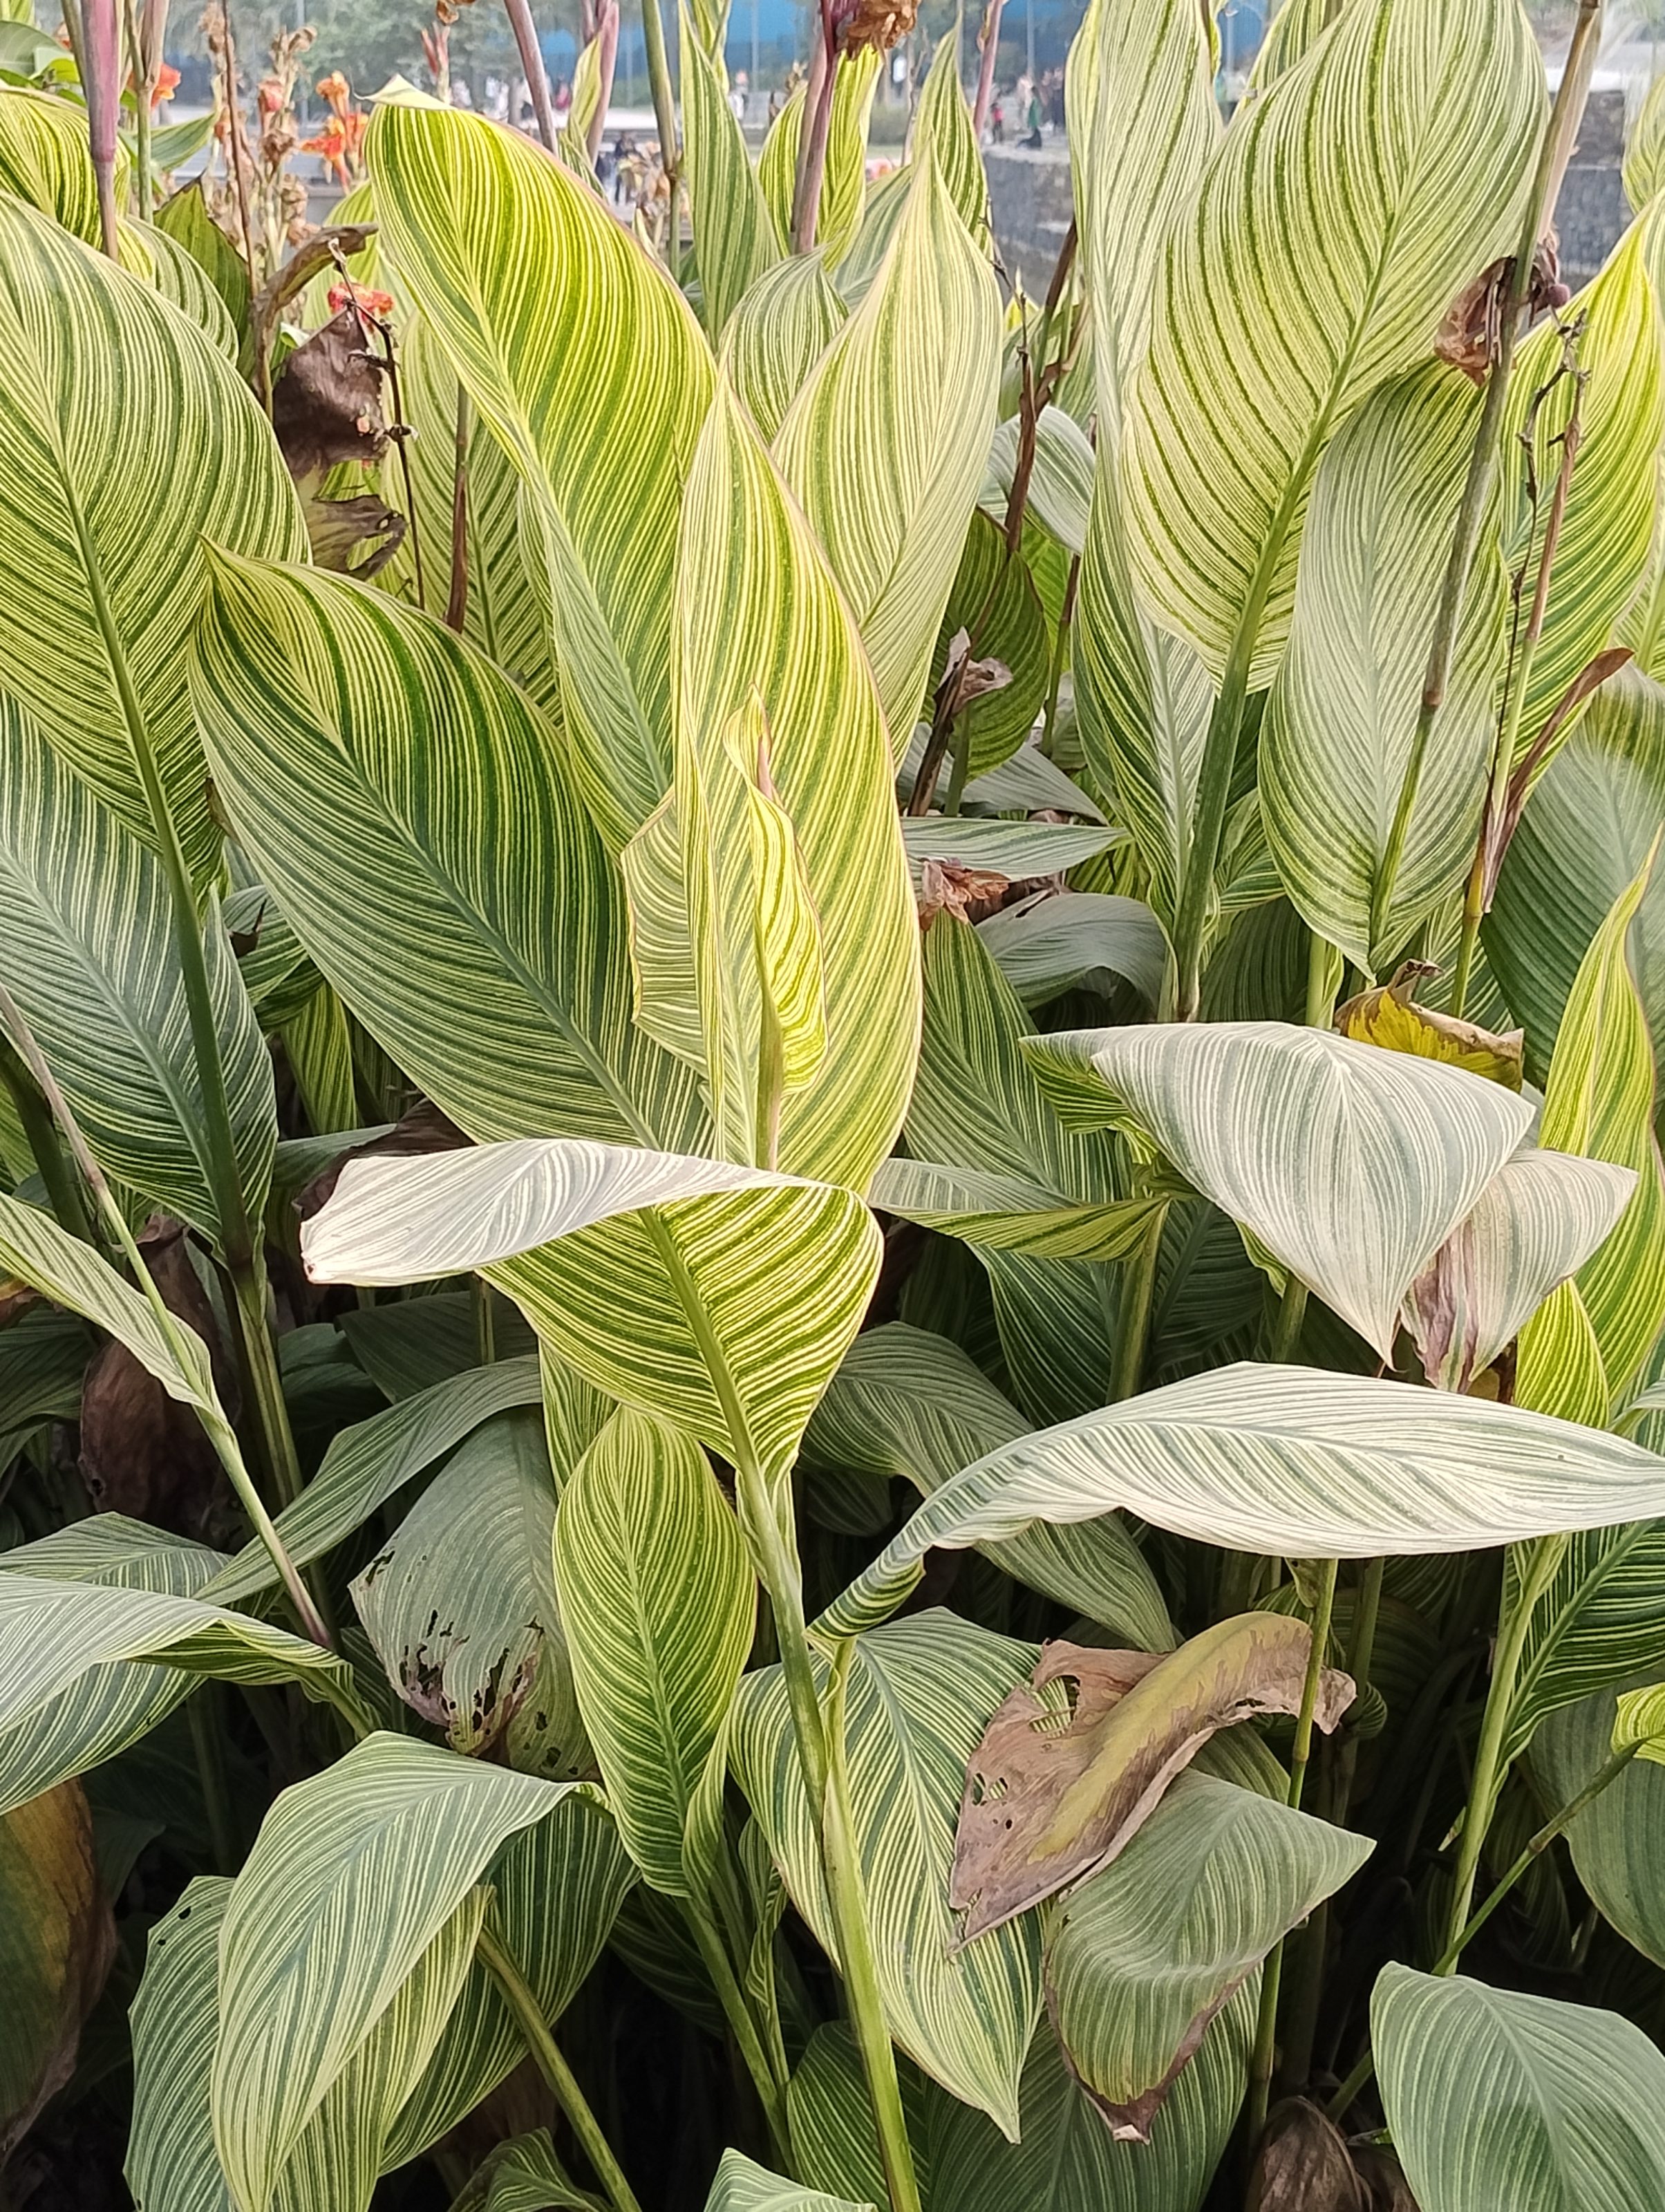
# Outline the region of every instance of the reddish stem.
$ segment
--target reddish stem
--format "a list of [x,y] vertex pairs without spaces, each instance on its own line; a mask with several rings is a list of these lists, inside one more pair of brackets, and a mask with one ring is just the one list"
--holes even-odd
[[974,131],[980,144],[991,107],[1000,25],[1006,0],[989,0],[980,36],[981,61],[974,112]]
[[119,86],[115,0],[87,0],[82,20],[84,49],[83,62],[91,156],[95,176],[103,251],[113,260],[118,255],[118,218],[114,187]]
[[507,9],[529,88],[541,141],[548,152],[554,153],[556,141],[556,124],[547,76],[528,0],[506,0]]

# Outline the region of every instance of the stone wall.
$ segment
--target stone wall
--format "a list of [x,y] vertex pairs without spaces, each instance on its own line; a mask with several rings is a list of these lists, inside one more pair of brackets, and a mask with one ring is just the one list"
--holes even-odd
[[[1067,145],[1060,137],[1037,151],[1008,144],[987,149],[991,205],[997,242],[1008,275],[1022,276],[1031,296],[1043,294],[1073,214]],[[1576,289],[1595,273],[1629,220],[1619,173],[1625,125],[1625,95],[1618,89],[1593,92],[1560,197],[1559,226],[1563,276]]]

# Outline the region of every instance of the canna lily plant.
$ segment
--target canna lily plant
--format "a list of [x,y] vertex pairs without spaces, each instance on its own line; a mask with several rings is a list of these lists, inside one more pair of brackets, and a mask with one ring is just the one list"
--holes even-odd
[[[399,82],[376,100],[341,221],[263,270],[192,188],[161,202],[117,155],[113,11],[82,0],[83,108],[51,76],[0,86],[0,2171],[13,2201],[46,2203],[112,2138],[142,2212],[601,2206],[605,2212],[1192,2212],[1285,2205],[1657,2212],[1665,2182],[1665,1205],[1656,1060],[1665,1031],[1663,107],[1643,109],[1625,169],[1635,221],[1576,297],[1555,270],[1553,207],[1595,58],[1600,0],[1583,0],[1554,100],[1518,0],[1285,0],[1245,101],[1222,121],[1212,21],[1194,0],[1091,0],[1066,76],[1076,220],[1036,298],[995,261],[977,134],[945,40],[916,102],[905,162],[868,185],[866,118],[902,9],[826,12],[814,68],[753,163],[727,100],[720,12],[688,0],[676,87],[649,8],[662,173],[657,215],[622,225],[592,167],[619,22],[602,10],[564,125],[534,141]],[[156,84],[161,22],[147,7],[127,64]]]

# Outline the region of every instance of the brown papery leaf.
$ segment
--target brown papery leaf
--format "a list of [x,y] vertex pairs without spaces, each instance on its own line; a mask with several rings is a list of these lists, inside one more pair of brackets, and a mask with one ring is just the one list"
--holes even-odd
[[96,1869],[90,1812],[82,1784],[72,1779],[0,1817],[0,1984],[7,2009],[5,2035],[0,2041],[0,2164],[73,2071],[82,2025],[102,1989],[114,1950],[114,1929]]
[[927,926],[938,912],[946,909],[960,920],[973,923],[1003,908],[1012,887],[1011,879],[998,872],[975,869],[953,860],[927,858],[921,863],[921,885],[917,902],[921,927]]
[[382,370],[367,350],[362,319],[349,305],[288,356],[272,388],[272,425],[291,475],[297,479],[320,473],[337,463],[375,461],[386,443],[388,428],[382,407]]
[[1472,1023],[1415,1004],[1416,983],[1433,971],[1424,963],[1409,963],[1387,986],[1364,992],[1338,1007],[1334,1024],[1338,1034],[1385,1048],[1458,1066],[1518,1092],[1522,1084],[1523,1030],[1492,1033]]
[[[1111,1863],[1153,1810],[1170,1783],[1215,1732],[1259,1713],[1298,1711],[1311,1635],[1305,1623],[1286,1616],[1250,1613],[1217,1624],[1169,1655],[1098,1650],[1057,1642],[1045,1646],[1029,1684],[1014,1690],[997,1710],[969,1763],[957,1833],[950,1901],[966,1914],[961,1939],[967,1942]],[[1352,1703],[1355,1687],[1347,1675],[1328,1668],[1322,1674],[1315,1723],[1328,1733]],[[1073,1705],[1042,1694],[1052,1685],[1073,1686]]]
[[1297,2097],[1279,2104],[1269,2115],[1254,2166],[1244,2212],[1372,2212],[1371,2201],[1341,2134],[1316,2105]]

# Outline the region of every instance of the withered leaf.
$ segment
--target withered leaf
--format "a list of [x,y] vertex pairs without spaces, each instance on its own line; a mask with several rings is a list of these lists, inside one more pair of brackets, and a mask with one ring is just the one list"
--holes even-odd
[[1270,2113],[1253,2168],[1244,2212],[1372,2212],[1371,2197],[1357,2172],[1352,2157],[1340,2133],[1317,2106],[1301,2098],[1283,2100]]
[[0,2046],[0,2165],[74,2069],[81,2029],[104,1984],[114,1950],[114,1928],[97,1875],[90,1813],[82,1784],[72,1779],[0,1817],[0,1990],[5,1992],[7,2030]]
[[954,860],[927,858],[921,864],[921,886],[916,902],[922,927],[939,912],[946,909],[960,920],[974,923],[1002,908],[1012,889],[1011,879],[998,872],[972,868]]
[[272,425],[290,473],[297,479],[316,475],[339,463],[375,461],[386,444],[388,428],[382,407],[382,368],[367,350],[361,317],[349,306],[288,356],[272,388]]
[[372,493],[326,500],[313,493],[303,498],[302,510],[315,566],[367,580],[379,573],[397,554],[408,532],[408,518]]
[[[1297,1711],[1311,1641],[1306,1624],[1287,1616],[1249,1613],[1217,1624],[1169,1655],[1101,1651],[1057,1642],[1045,1646],[1030,1680],[1002,1702],[969,1762],[957,1828],[950,1901],[966,1914],[961,1939],[967,1942],[1111,1863],[1158,1803],[1168,1786],[1215,1732],[1258,1713]],[[1314,1720],[1328,1733],[1353,1700],[1354,1685],[1346,1674],[1324,1669]],[[1073,1688],[1073,1706],[1061,1698],[1054,1685]]]
[[1413,995],[1418,982],[1432,972],[1425,963],[1407,963],[1388,985],[1366,991],[1345,1002],[1335,1012],[1334,1026],[1339,1034],[1386,1048],[1467,1069],[1518,1093],[1522,1084],[1523,1030],[1496,1034],[1469,1022],[1418,1005]]
[[[80,1419],[80,1468],[94,1504],[197,1540],[222,1544],[236,1537],[240,1526],[238,1510],[216,1456],[194,1412],[173,1399],[123,1346],[111,1341],[100,1346],[86,1370]],[[240,1403],[238,1376],[224,1345],[213,1305],[192,1263],[182,1224],[164,1215],[149,1221],[139,1238],[141,1251],[167,1308],[192,1328],[209,1346],[216,1384],[228,1415],[236,1419]]]

